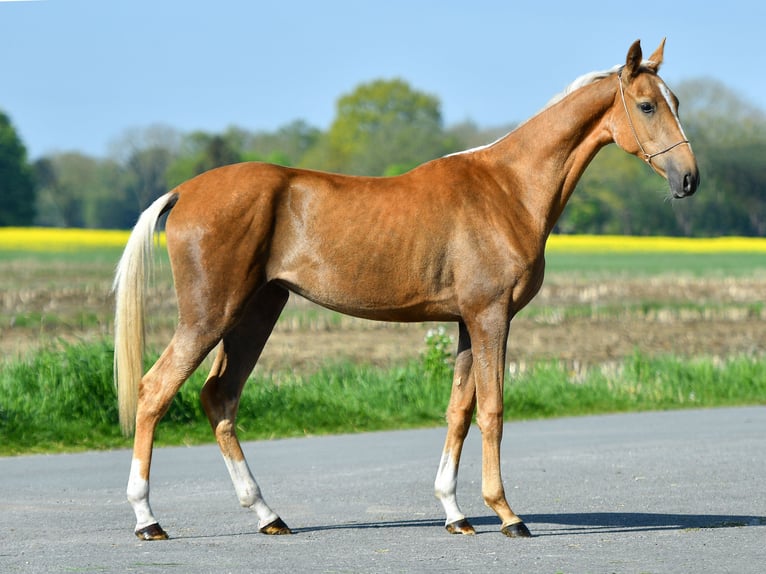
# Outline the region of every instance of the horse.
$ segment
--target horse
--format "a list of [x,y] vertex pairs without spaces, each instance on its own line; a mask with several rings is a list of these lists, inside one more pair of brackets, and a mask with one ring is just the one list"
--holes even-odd
[[[648,59],[643,59],[640,40],[630,45],[624,65],[580,77],[538,113],[495,143],[435,159],[396,177],[351,176],[251,162],[226,166],[198,175],[157,199],[140,215],[119,262],[115,277],[115,371],[121,425],[125,434],[136,432],[126,494],[136,517],[135,535],[144,540],[168,539],[149,504],[151,458],[156,427],[180,387],[217,345],[217,352],[200,398],[241,505],[256,512],[259,532],[270,535],[291,534],[291,530],[265,500],[243,454],[234,425],[241,393],[291,292],[337,312],[367,319],[398,322],[457,322],[458,338],[451,392],[446,412],[447,432],[433,487],[446,515],[445,526],[449,533],[476,534],[457,502],[457,480],[461,451],[475,411],[482,439],[482,498],[500,519],[502,533],[509,537],[531,537],[529,529],[506,501],[500,466],[506,348],[511,320],[536,295],[543,281],[545,244],[585,168],[601,148],[611,143],[640,158],[668,182],[672,198],[690,197],[698,188],[699,172],[694,154],[678,118],[678,100],[658,74],[664,53],[665,39]],[[166,213],[166,244],[177,294],[178,324],[167,348],[143,377],[145,294],[156,225]]]

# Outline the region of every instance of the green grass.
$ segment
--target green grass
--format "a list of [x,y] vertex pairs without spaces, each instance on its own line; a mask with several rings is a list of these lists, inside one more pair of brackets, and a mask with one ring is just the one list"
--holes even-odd
[[547,275],[560,273],[569,276],[594,278],[619,275],[631,277],[640,276],[654,276],[666,274],[685,275],[700,277],[730,277],[751,276],[755,273],[766,275],[766,256],[762,253],[673,253],[640,252],[632,253],[560,253],[549,251],[546,255],[546,271]]
[[512,382],[506,390],[505,403],[511,418],[537,418],[557,416],[672,409],[766,404],[766,358],[734,357],[724,360],[702,357],[690,359],[671,356],[649,358],[637,353],[617,367],[591,369],[583,374],[573,374],[558,362],[535,365],[532,372]]
[[[438,335],[420,359],[389,369],[346,363],[329,363],[313,374],[278,373],[269,377],[256,375],[246,386],[238,420],[239,435],[244,440],[317,434],[442,425],[451,383],[448,354],[438,347]],[[730,357],[720,361],[712,358],[649,357],[637,354],[621,363],[573,374],[563,362],[539,362],[520,375],[508,376],[505,393],[507,420],[616,412],[766,403],[766,357]],[[112,373],[112,349],[109,341],[92,344],[54,343],[32,354],[0,361],[0,455],[125,447],[132,442],[120,435]],[[649,277],[666,274],[700,277],[766,277],[766,257],[757,253],[604,253],[594,254],[548,253],[546,262],[549,278]],[[121,251],[112,248],[79,252],[42,252],[0,251],[0,290],[34,285],[67,286],[109,281]],[[632,315],[647,316],[660,309],[675,313],[743,313],[763,317],[763,302],[684,303],[627,301],[623,304],[546,306],[531,306],[523,313],[537,319]],[[158,444],[191,444],[212,441],[212,435],[199,404],[199,392],[206,373],[198,372],[182,389],[159,428]],[[60,311],[21,310],[0,314],[2,323],[33,328],[62,323],[83,329],[101,322],[89,310],[59,317]],[[309,313],[327,313],[314,310],[285,316],[299,328],[330,320],[332,326],[340,325],[340,315],[326,319]],[[160,249],[158,274],[167,280],[166,254]]]
[[[67,251],[33,251],[17,249],[0,249],[0,263],[17,262],[17,261],[46,263],[87,264],[105,265],[114,268],[122,253],[122,249],[110,247],[94,247],[90,248]],[[165,252],[161,248],[158,252]]]
[[[436,336],[420,359],[390,370],[351,364],[330,364],[314,374],[303,376],[289,374],[253,378],[245,388],[238,419],[238,434],[244,440],[442,425],[451,382],[449,359]],[[679,408],[766,404],[766,357],[733,357],[722,361],[709,358],[682,359],[675,357],[650,358],[637,354],[619,365],[572,374],[561,362],[538,363],[525,373],[508,378],[504,398],[507,420]],[[112,381],[112,350],[109,342],[94,344],[60,344],[29,357],[0,365],[0,455],[127,447],[132,442],[120,435],[114,387]],[[159,427],[158,444],[196,444],[213,440],[198,398],[205,374],[198,371],[179,393]]]
[[716,317],[725,318],[733,316],[755,318],[766,317],[766,302],[728,302],[710,303],[682,302],[649,300],[645,301],[603,304],[599,303],[584,303],[560,305],[545,305],[534,302],[522,311],[524,317],[542,322],[560,322],[575,319],[637,318],[644,319],[663,313],[669,317]]
[[[549,249],[546,253],[546,273],[563,273],[589,277],[605,275],[648,276],[668,273],[698,276],[740,276],[766,272],[766,257],[763,253],[751,252],[723,252],[701,253],[665,252],[638,252],[622,253],[616,252],[582,253],[560,252]],[[15,263],[48,265],[55,264],[66,266],[78,264],[102,268],[107,277],[111,275],[121,254],[121,249],[108,247],[57,252],[47,251],[0,250],[0,264],[6,265]],[[156,251],[162,266],[167,264],[167,252],[161,248]]]

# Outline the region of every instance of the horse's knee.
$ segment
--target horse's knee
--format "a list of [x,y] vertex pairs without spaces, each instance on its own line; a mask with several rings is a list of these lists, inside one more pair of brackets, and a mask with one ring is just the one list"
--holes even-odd
[[459,408],[448,408],[446,415],[449,430],[457,436],[465,438],[470,428],[471,421],[473,412],[471,408],[470,410]]
[[477,423],[483,435],[490,436],[501,436],[503,428],[503,411],[501,409],[497,411],[482,412],[481,410],[477,415]]

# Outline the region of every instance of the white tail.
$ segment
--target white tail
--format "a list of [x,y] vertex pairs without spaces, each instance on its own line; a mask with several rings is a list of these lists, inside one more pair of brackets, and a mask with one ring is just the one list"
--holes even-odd
[[151,204],[141,215],[130,236],[117,268],[113,286],[116,302],[115,322],[114,369],[114,377],[118,393],[119,415],[120,424],[124,434],[129,435],[134,432],[137,407],[138,390],[143,373],[143,360],[145,329],[144,318],[147,280],[153,260],[153,237],[158,219],[175,204],[178,195],[170,191]]

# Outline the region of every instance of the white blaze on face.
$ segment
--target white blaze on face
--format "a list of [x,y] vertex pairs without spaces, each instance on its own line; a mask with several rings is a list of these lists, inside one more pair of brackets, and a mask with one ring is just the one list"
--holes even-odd
[[685,134],[678,115],[678,110],[676,106],[675,102],[670,90],[667,86],[662,80],[658,80],[658,84],[660,91],[668,105],[675,119],[679,130],[684,140],[688,139]]

